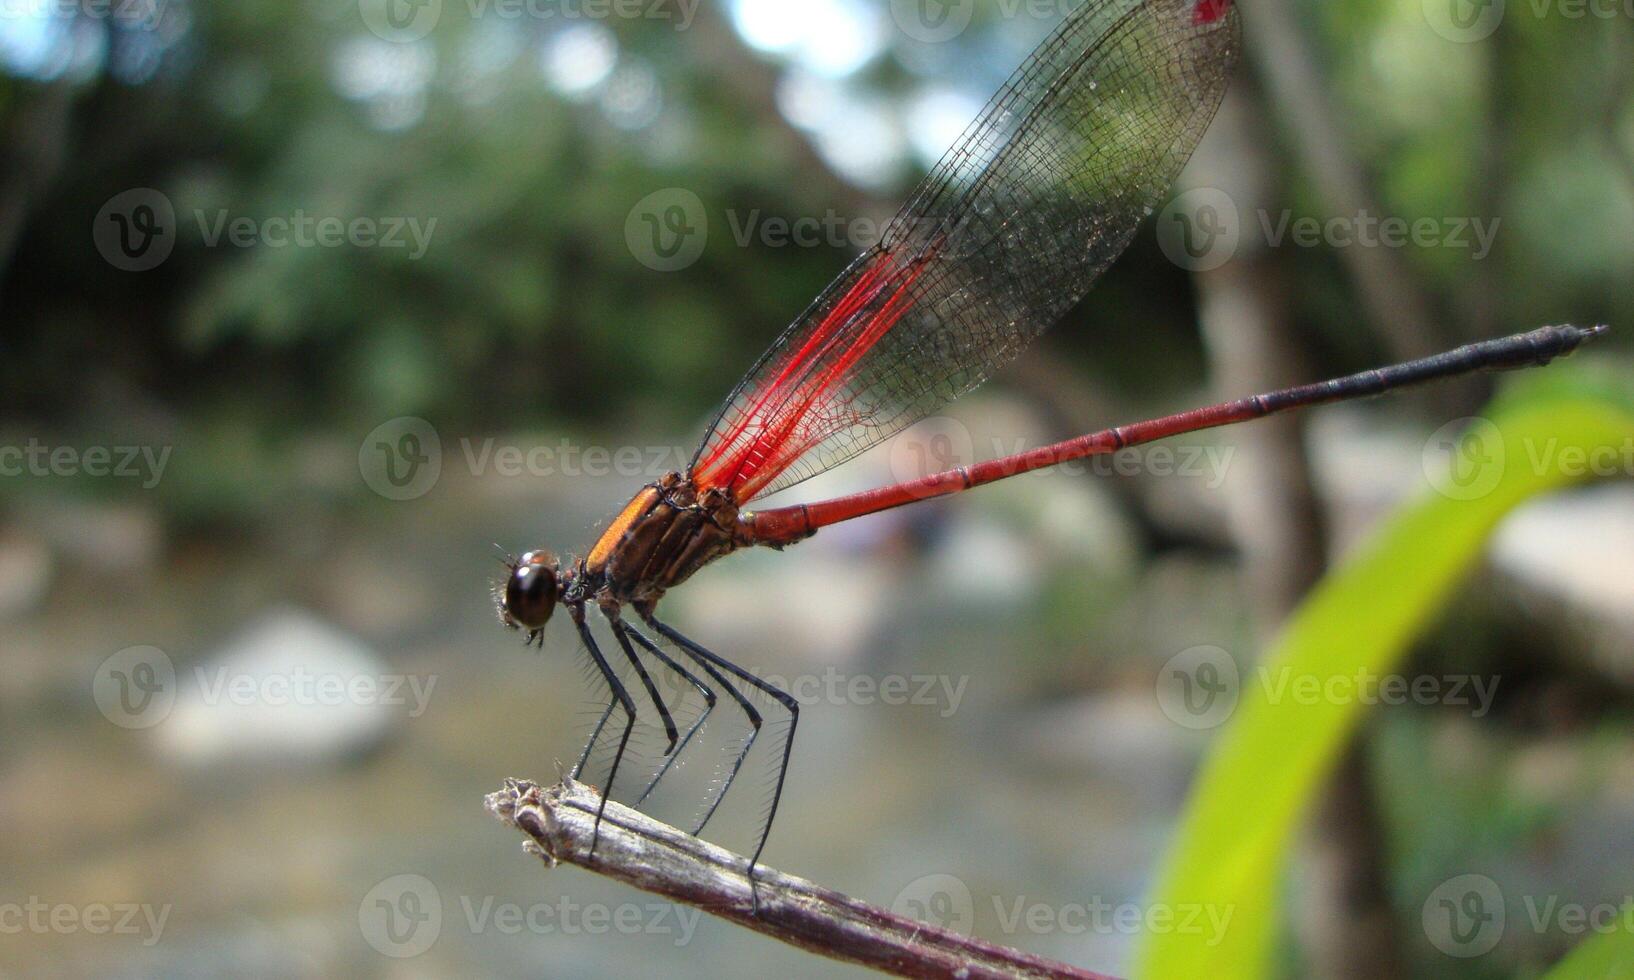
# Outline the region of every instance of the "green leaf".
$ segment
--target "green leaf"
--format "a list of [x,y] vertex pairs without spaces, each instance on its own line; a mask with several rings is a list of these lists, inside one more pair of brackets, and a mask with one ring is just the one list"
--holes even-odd
[[[1375,676],[1389,674],[1474,564],[1501,518],[1526,499],[1590,478],[1575,462],[1579,453],[1608,453],[1617,460],[1634,432],[1634,400],[1625,384],[1607,385],[1603,378],[1559,368],[1511,386],[1461,438],[1461,480],[1432,480],[1444,492],[1431,492],[1402,508],[1342,565],[1323,580],[1286,625],[1262,663],[1272,677],[1354,678],[1363,669]],[[1258,977],[1268,974],[1278,920],[1278,888],[1286,853],[1308,805],[1366,708],[1357,698],[1272,699],[1265,684],[1244,683],[1238,708],[1206,759],[1156,882],[1153,908],[1199,909],[1231,919],[1222,937],[1210,931],[1172,931],[1147,937],[1138,962],[1140,977]]]
[[[1577,946],[1545,976],[1545,980],[1605,980],[1605,978],[1634,976],[1634,933],[1620,928],[1592,936]],[[1618,922],[1627,921],[1631,909],[1626,908]]]

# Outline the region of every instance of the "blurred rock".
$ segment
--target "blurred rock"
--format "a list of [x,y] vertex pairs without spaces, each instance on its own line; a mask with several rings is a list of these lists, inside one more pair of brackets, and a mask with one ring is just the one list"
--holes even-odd
[[1550,496],[1519,508],[1500,526],[1491,550],[1493,565],[1532,587],[1560,597],[1583,609],[1634,624],[1634,485],[1608,484]]
[[1549,496],[1517,509],[1501,525],[1490,549],[1491,561],[1517,605],[1570,641],[1563,647],[1590,662],[1594,669],[1626,685],[1634,684],[1634,488],[1625,484],[1607,484]]
[[136,571],[153,567],[161,556],[164,540],[163,526],[153,508],[138,504],[110,504],[55,498],[50,503],[31,503],[21,520],[38,530],[48,542],[77,562],[94,565],[104,571]]
[[1151,689],[1118,688],[1074,698],[1031,713],[1022,732],[1022,742],[1031,756],[1041,762],[1079,772],[1094,772],[1127,777],[1161,797],[1184,785],[1207,737],[1180,727],[1164,715]]
[[1377,523],[1405,500],[1428,489],[1423,471],[1424,433],[1416,429],[1395,427],[1388,416],[1350,406],[1329,408],[1314,412],[1307,418],[1307,444],[1317,490],[1326,505],[1333,553],[1341,554],[1367,536]]
[[[315,570],[329,609],[348,627],[379,636],[393,630],[420,629],[434,623],[441,608],[437,588],[421,565],[406,561],[382,561],[377,551],[349,548],[333,560],[320,563]],[[497,578],[502,570],[496,561],[493,574]]]
[[1036,543],[979,514],[953,521],[932,558],[932,574],[941,594],[950,601],[992,609],[1015,609],[1038,592],[1044,570],[1044,560]]
[[0,534],[0,619],[17,617],[32,610],[46,595],[53,571],[52,555],[45,544],[37,539],[18,533]]
[[434,686],[434,678],[407,678],[389,673],[385,664],[363,644],[299,610],[287,610],[268,615],[231,642],[225,649],[191,669],[178,669],[179,697],[169,717],[155,731],[163,751],[179,762],[196,765],[248,762],[280,764],[322,764],[361,754],[386,740],[399,717],[417,716]]

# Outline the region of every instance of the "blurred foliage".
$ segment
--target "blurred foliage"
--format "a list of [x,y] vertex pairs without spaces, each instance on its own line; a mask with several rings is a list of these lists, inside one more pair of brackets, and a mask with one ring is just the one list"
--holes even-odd
[[[1505,452],[1485,455],[1477,465],[1498,470],[1489,493],[1467,501],[1432,495],[1397,512],[1350,560],[1327,576],[1296,612],[1257,669],[1327,683],[1366,671],[1375,678],[1393,673],[1413,641],[1448,600],[1505,514],[1529,498],[1561,488],[1575,479],[1557,468],[1515,465],[1539,444],[1618,451],[1634,428],[1634,384],[1613,382],[1590,372],[1563,370],[1513,383],[1485,414],[1503,439]],[[1177,931],[1149,938],[1140,975],[1250,977],[1265,975],[1279,919],[1277,908],[1285,857],[1300,819],[1323,786],[1323,778],[1367,708],[1359,698],[1273,699],[1263,684],[1244,684],[1241,703],[1213,747],[1190,797],[1152,899],[1156,908],[1232,908],[1235,914],[1223,940]],[[1484,469],[1474,479],[1487,483]]]
[[[661,84],[659,111],[635,125],[607,113],[598,92],[565,93],[548,84],[541,56],[562,21],[447,15],[423,42],[393,45],[367,32],[355,1],[191,3],[163,3],[164,31],[131,31],[103,19],[80,24],[74,67],[52,78],[0,74],[0,129],[38,126],[31,112],[67,88],[72,96],[59,164],[27,180],[18,243],[0,271],[0,410],[15,423],[84,432],[136,429],[143,438],[222,448],[162,488],[171,508],[254,501],[267,476],[236,470],[235,440],[293,469],[291,442],[312,431],[351,441],[390,416],[424,415],[453,430],[580,426],[671,434],[690,427],[849,256],[843,243],[803,249],[738,244],[719,216],[732,212],[797,217],[878,208],[883,218],[924,164],[903,158],[865,189],[834,176],[775,109],[782,63],[751,53],[733,35],[723,6],[706,4],[687,31],[661,20],[610,20],[620,64],[642,65]],[[1558,321],[1634,321],[1634,298],[1623,279],[1634,264],[1634,188],[1620,183],[1602,137],[1608,125],[1627,137],[1634,118],[1606,78],[1634,48],[1632,25],[1592,18],[1510,16],[1493,44],[1450,44],[1425,28],[1417,0],[1301,7],[1350,121],[1347,131],[1392,215],[1503,214],[1498,254],[1484,267],[1458,249],[1412,249],[1409,262],[1454,321],[1484,302],[1501,321],[1459,329],[1496,332]],[[198,214],[400,216],[436,222],[430,250],[417,261],[401,249],[208,247],[190,230],[165,265],[146,274],[112,270],[97,254],[87,228],[113,194],[141,186],[165,192],[188,230]],[[1186,279],[1143,237],[1082,311],[1045,343],[1115,392],[1146,393],[1198,365]],[[897,35],[841,85],[895,112],[931,82],[982,99],[1049,25],[990,2],[959,41],[928,46]],[[633,259],[623,235],[633,203],[665,186],[694,190],[717,222],[701,260],[681,273],[655,272]],[[1332,250],[1293,248],[1299,308],[1339,369],[1379,360]],[[1308,184],[1290,173],[1294,213],[1322,215]]]

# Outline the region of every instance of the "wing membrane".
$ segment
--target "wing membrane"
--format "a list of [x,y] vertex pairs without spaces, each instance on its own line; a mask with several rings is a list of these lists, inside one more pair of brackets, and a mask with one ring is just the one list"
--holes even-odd
[[692,463],[699,488],[728,487],[740,503],[785,488],[854,457],[982,383],[1078,301],[1121,252],[1183,167],[1221,101],[1238,48],[1237,16],[1229,0],[1088,0],[1070,14],[1003,86],[915,191],[875,246],[858,257],[776,341],[728,398]]

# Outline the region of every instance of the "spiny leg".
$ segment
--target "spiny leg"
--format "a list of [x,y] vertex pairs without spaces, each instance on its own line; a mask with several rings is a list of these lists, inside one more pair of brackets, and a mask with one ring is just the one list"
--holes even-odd
[[718,697],[714,690],[700,680],[683,666],[661,650],[654,642],[620,619],[613,621],[615,630],[627,635],[698,690],[705,700],[705,707],[681,739],[679,747],[669,757],[634,804],[639,807],[651,793],[700,729],[717,704]]
[[633,666],[659,715],[668,739],[667,755],[673,756],[677,746],[678,730],[670,711],[660,694],[653,680],[638,658],[629,640],[620,629],[620,621],[616,610],[603,606],[602,611],[612,627],[619,644],[626,657]]
[[598,742],[605,725],[618,701],[614,698],[610,700],[595,726],[580,758],[571,771],[571,778],[578,780],[584,767],[588,762],[594,748]]
[[771,802],[756,849],[750,859],[748,873],[751,889],[752,903],[758,912],[758,893],[755,889],[755,869],[766,844],[771,826],[775,818],[789,765],[799,710],[798,703],[792,696],[735,664],[713,653],[657,620],[649,607],[642,611],[643,619],[659,633],[679,645],[702,663],[713,663],[777,700],[790,714],[790,724],[786,735],[776,783]]
[[622,682],[601,653],[585,620],[581,605],[571,608],[571,614],[586,647],[612,691],[615,701],[625,710],[626,722],[610,768],[606,785],[603,789],[594,824],[590,852],[592,857],[599,840],[599,827],[603,817],[607,801],[611,797],[616,774],[624,754],[636,720],[634,704]]
[[[588,763],[612,713],[619,703],[617,698],[609,695],[608,703],[596,723],[580,757],[570,773],[571,778],[575,780],[580,779],[582,771]],[[593,683],[592,670],[598,676],[600,672],[593,660],[589,662],[591,670],[585,671],[587,683]]]
[[[762,727],[763,719],[757,708],[725,677],[708,660],[701,657],[694,650],[695,645],[683,639],[677,642],[683,652],[706,672],[715,683],[728,692],[737,703],[751,725],[751,729],[719,789],[693,832],[694,837],[700,835],[720,805],[742,767]],[[668,637],[671,632],[652,619],[651,608],[637,608],[643,619]],[[632,629],[632,633],[647,643],[652,643]]]

